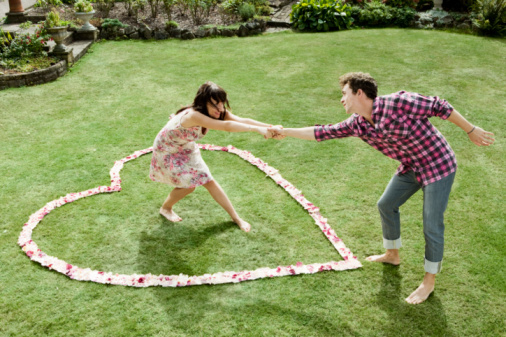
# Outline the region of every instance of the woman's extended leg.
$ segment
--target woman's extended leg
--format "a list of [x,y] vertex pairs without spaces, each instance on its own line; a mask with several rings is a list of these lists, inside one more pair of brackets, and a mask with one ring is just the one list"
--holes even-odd
[[178,222],[182,220],[171,208],[180,200],[195,190],[195,188],[174,188],[169,195],[165,201],[160,209],[160,214],[164,216],[168,220],[172,222]]
[[221,187],[217,182],[213,180],[203,185],[209,192],[213,198],[218,204],[224,208],[226,212],[230,215],[233,221],[245,232],[249,232],[251,228],[250,224],[241,219],[236,212],[232,204],[227,196]]

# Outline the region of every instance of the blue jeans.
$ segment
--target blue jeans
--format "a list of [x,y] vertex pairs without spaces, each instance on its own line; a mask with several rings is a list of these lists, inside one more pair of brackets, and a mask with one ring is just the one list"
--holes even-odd
[[399,208],[414,194],[421,188],[423,192],[423,228],[425,239],[425,271],[434,274],[440,273],[442,264],[444,245],[444,213],[448,204],[449,196],[455,175],[455,172],[444,178],[435,182],[422,187],[418,182],[413,171],[410,171],[400,176],[394,175],[377,204],[381,216],[384,246],[387,249],[397,249],[401,247],[400,224],[400,215]]

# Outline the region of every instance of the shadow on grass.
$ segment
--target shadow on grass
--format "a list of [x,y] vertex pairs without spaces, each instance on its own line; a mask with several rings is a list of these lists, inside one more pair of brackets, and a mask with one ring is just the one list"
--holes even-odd
[[[159,227],[149,232],[143,231],[140,236],[139,257],[139,265],[145,266],[143,272],[149,272],[155,275],[159,274],[172,275],[182,273],[191,276],[205,273],[205,258],[202,265],[196,266],[194,261],[188,260],[188,253],[203,245],[209,239],[218,235],[223,232],[231,230],[235,230],[237,226],[232,222],[224,222],[215,224],[211,226],[199,227],[184,226],[179,223],[173,223],[163,219],[160,223]],[[199,262],[202,262],[202,256],[199,256]]]
[[[448,327],[445,311],[441,302],[437,295],[437,285],[435,290],[424,303],[416,305],[409,304],[405,301],[405,297],[402,293],[401,284],[402,277],[400,274],[398,266],[384,265],[383,270],[382,282],[380,291],[377,295],[377,302],[380,309],[387,313],[391,322],[383,325],[385,335],[391,336],[398,335],[444,336],[455,336]],[[412,290],[414,291],[419,284],[415,284]]]

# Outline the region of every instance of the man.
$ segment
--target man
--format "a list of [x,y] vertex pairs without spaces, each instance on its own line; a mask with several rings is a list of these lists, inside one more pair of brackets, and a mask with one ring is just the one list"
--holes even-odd
[[342,91],[341,101],[347,113],[353,115],[341,123],[302,128],[270,129],[271,137],[280,139],[286,136],[309,140],[320,141],[353,136],[358,137],[387,156],[401,162],[401,163],[378,202],[382,225],[385,254],[366,257],[368,261],[387,263],[394,265],[400,265],[399,250],[401,246],[399,207],[403,204],[418,190],[422,189],[424,196],[423,222],[425,241],[425,274],[422,284],[405,300],[409,303],[416,304],[424,302],[434,290],[436,274],[440,272],[442,263],[444,242],[444,213],[447,205],[457,166],[454,153],[441,133],[427,119],[436,116],[450,121],[465,131],[472,142],[479,146],[487,146],[494,143],[493,134],[471,124],[446,101],[437,97],[429,97],[403,91],[377,98],[377,83],[368,73],[347,73],[339,78]]

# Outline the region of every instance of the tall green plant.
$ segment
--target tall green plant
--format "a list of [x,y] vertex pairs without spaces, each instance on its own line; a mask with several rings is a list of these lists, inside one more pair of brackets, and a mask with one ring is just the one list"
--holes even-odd
[[473,23],[478,29],[481,34],[489,36],[506,36],[506,0],[478,0],[476,4],[476,10],[478,15],[477,19],[473,20]]
[[350,7],[338,1],[326,0],[303,0],[292,6],[292,10],[290,17],[292,24],[295,29],[304,30],[323,31],[349,29],[352,23]]

